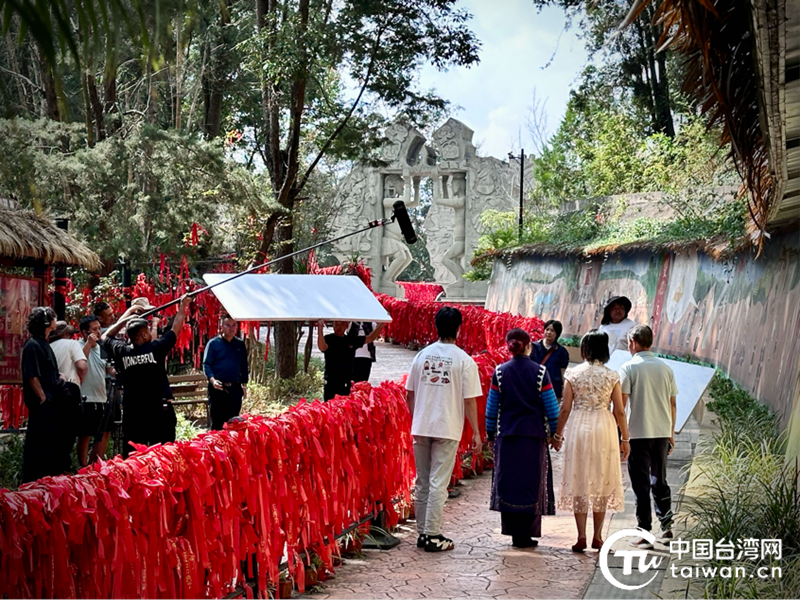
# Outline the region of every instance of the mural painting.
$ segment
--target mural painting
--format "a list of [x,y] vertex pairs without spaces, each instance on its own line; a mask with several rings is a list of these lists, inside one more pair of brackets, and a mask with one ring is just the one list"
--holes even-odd
[[658,352],[679,356],[688,355],[718,366],[757,397],[775,408],[786,425],[800,387],[800,240],[790,235],[774,239],[760,259],[746,253],[719,263],[699,251],[616,254],[605,257],[564,256],[552,257],[519,257],[508,263],[496,260],[486,304],[487,309],[558,319],[564,324],[565,334],[582,334],[599,324],[605,302],[612,296],[627,295],[634,304],[630,316],[635,322],[650,324],[656,336],[654,346]]

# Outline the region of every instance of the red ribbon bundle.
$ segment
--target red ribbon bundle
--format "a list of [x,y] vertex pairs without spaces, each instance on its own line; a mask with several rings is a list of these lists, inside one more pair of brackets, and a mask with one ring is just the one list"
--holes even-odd
[[457,344],[468,353],[473,355],[485,352],[496,354],[498,359],[508,356],[505,347],[505,335],[511,329],[517,327],[524,329],[535,339],[543,337],[544,323],[540,318],[515,316],[507,313],[496,313],[477,306],[434,302],[406,301],[382,294],[376,294],[377,298],[392,317],[392,322],[386,325],[383,335],[401,344],[412,347],[423,347],[438,340],[434,322],[435,313],[443,306],[455,306],[462,312],[463,320]]
[[371,269],[364,264],[361,259],[356,263],[351,263],[343,265],[336,265],[329,267],[320,267],[316,259],[315,251],[311,250],[308,259],[306,262],[306,273],[311,274],[336,275],[354,275],[360,278],[367,288],[372,290],[371,282],[372,278],[372,274]]
[[439,295],[445,290],[440,284],[420,282],[410,282],[398,281],[397,283],[403,287],[405,299],[417,302],[434,302]]
[[28,413],[27,406],[24,404],[22,387],[10,385],[2,385],[0,388],[0,413],[4,429],[19,429],[23,420],[27,419]]
[[0,595],[11,597],[223,597],[245,580],[242,562],[256,556],[259,588],[265,595],[269,583],[278,583],[281,558],[286,554],[291,572],[303,592],[304,570],[302,551],[313,551],[331,571],[333,556],[339,552],[334,537],[353,523],[374,512],[377,501],[383,504],[390,527],[398,520],[391,501],[400,497],[408,501],[414,472],[408,413],[400,384],[388,382],[377,388],[357,383],[351,395],[325,403],[303,402],[275,418],[247,417],[228,425],[226,431],[206,433],[189,442],[142,448],[125,461],[118,457],[83,470],[79,475],[45,478],[13,492],[0,491]]

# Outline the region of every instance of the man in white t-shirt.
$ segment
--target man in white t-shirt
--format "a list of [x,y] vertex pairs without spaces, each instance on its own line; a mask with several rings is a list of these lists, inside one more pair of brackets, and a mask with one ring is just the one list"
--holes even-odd
[[[637,325],[628,332],[628,348],[633,357],[619,368],[619,373],[623,403],[629,407],[628,427],[631,451],[628,460],[628,469],[635,498],[637,526],[646,531],[650,531],[652,518],[650,497],[652,493],[656,515],[660,522],[662,531],[661,540],[667,542],[672,538],[673,511],[671,505],[671,490],[667,481],[667,458],[674,448],[674,430],[676,418],[676,396],[678,392],[672,369],[650,351],[653,341],[653,332],[647,325]],[[648,540],[641,538],[632,543],[638,547],[653,548]]]
[[461,311],[452,307],[443,307],[436,313],[435,320],[439,341],[421,350],[414,359],[406,382],[407,400],[412,417],[412,432],[417,476],[416,480],[415,509],[418,532],[417,547],[424,548],[426,552],[438,552],[454,549],[453,541],[441,534],[442,513],[447,497],[447,486],[455,465],[457,449],[462,436],[465,415],[473,430],[473,448],[477,450],[482,444],[477,417],[477,398],[483,394],[476,362],[455,344],[462,319]]
[[[94,462],[97,457],[104,457],[107,447],[110,433],[114,425],[113,408],[108,402],[106,377],[108,372],[107,361],[102,357],[99,341],[102,333],[99,319],[94,314],[80,319],[80,330],[83,340],[80,345],[88,363],[86,375],[81,385],[81,392],[85,399],[82,417],[78,432],[77,452],[80,466],[86,466]],[[90,458],[89,454],[89,444],[92,437],[96,439],[95,447]]]
[[67,380],[80,386],[87,372],[87,361],[79,342],[71,338],[77,330],[65,321],[58,321],[54,332],[49,336],[48,340],[56,358],[60,374]]

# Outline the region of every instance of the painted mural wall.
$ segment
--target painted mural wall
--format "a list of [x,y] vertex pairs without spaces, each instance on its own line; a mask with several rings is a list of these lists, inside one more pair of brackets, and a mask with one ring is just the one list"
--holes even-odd
[[582,334],[599,324],[606,301],[613,296],[627,295],[634,304],[630,316],[635,322],[649,324],[655,332],[654,350],[675,355],[689,355],[716,365],[756,396],[779,412],[784,425],[788,425],[793,411],[797,413],[800,390],[800,235],[791,234],[773,239],[759,259],[746,253],[723,262],[716,262],[702,252],[620,253],[595,257],[520,257],[495,263],[486,303],[488,309],[561,320],[566,334]]

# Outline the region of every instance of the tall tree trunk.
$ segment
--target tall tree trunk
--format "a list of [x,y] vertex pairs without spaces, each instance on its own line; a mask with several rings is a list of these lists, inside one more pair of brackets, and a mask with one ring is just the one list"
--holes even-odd
[[[27,116],[28,110],[28,105],[24,81],[22,77],[14,77],[14,81],[18,96],[20,107],[19,111],[13,111],[14,115]],[[10,34],[6,36],[7,47],[7,51],[9,58],[9,65],[14,73],[22,74],[21,68],[17,56],[17,45],[13,35]]]
[[[275,369],[276,377],[283,379],[294,377],[297,372],[297,352],[298,348],[297,335],[297,323],[292,321],[275,322]],[[291,212],[281,220],[277,228],[275,239],[277,246],[276,257],[285,256],[293,251],[293,224]],[[277,264],[276,272],[284,274],[293,274],[293,261],[290,257]]]
[[94,117],[95,124],[97,132],[97,140],[101,141],[106,138],[106,130],[104,120],[103,106],[100,101],[95,78],[94,73],[89,73],[87,76],[87,84],[90,101]]
[[[211,140],[215,138],[219,135],[221,128],[222,106],[223,95],[220,89],[219,82],[212,79],[207,79],[204,86],[205,114],[205,120],[204,127],[206,140]],[[215,77],[212,71],[210,78]]]
[[61,112],[59,107],[55,79],[53,75],[52,69],[44,55],[41,51],[37,51],[39,65],[43,89],[42,108],[43,116],[56,121],[61,121]]
[[94,147],[95,143],[94,127],[92,120],[92,110],[89,97],[88,84],[87,80],[88,76],[86,72],[81,74],[81,87],[84,104],[84,112],[87,137],[87,142],[89,147]]
[[675,134],[671,111],[664,52],[656,54],[656,47],[659,36],[653,24],[654,12],[651,5],[647,7],[647,22],[643,25],[646,44],[647,59],[654,102],[656,119],[653,125],[654,129],[671,137]]
[[[120,113],[118,105],[116,75],[117,77],[117,51],[108,33],[109,37],[106,43],[105,61],[103,79],[103,114],[109,118],[105,128],[109,134],[113,134],[121,125]],[[116,111],[117,115],[112,116]]]
[[[293,251],[293,209],[297,191],[297,181],[299,166],[299,150],[301,131],[301,123],[305,105],[306,78],[303,70],[307,60],[307,50],[301,45],[298,51],[299,70],[291,81],[291,93],[288,104],[289,115],[285,150],[281,148],[281,133],[280,126],[282,114],[278,92],[273,81],[262,80],[262,106],[265,136],[264,155],[276,200],[282,207],[280,219],[275,231],[275,240],[278,245],[276,257],[285,256]],[[297,351],[296,322],[276,324],[276,376],[280,378],[291,378],[297,374]],[[290,18],[283,14],[279,15],[276,0],[256,0],[257,29],[261,33],[267,32],[266,39],[269,53],[276,46],[275,28],[279,26],[279,19]],[[297,7],[298,17],[298,35],[300,40],[304,40],[309,18],[309,0],[299,0]],[[288,259],[278,264],[277,273],[293,273],[293,262]],[[269,224],[268,222],[261,238],[265,237]]]
[[175,111],[174,120],[176,129],[180,131],[182,124],[182,98],[183,92],[182,87],[183,65],[183,54],[181,36],[182,24],[182,20],[179,15],[176,19],[175,29],[176,33],[176,57],[175,80]]
[[649,51],[648,45],[645,41],[645,33],[643,30],[642,19],[637,19],[634,24],[641,49],[641,52],[638,57],[641,61],[640,65],[642,70],[637,79],[642,82],[641,83],[639,98],[645,101],[653,126],[657,121],[653,83],[648,75],[650,73],[646,59]]
[[24,104],[26,113],[33,117],[36,110],[36,105],[37,87],[33,83],[33,77],[29,65],[32,64],[31,57],[31,51],[29,47],[27,52],[20,53],[20,72],[26,81],[30,81],[32,84],[24,84],[25,100]]
[[204,127],[206,139],[210,140],[220,135],[224,93],[227,85],[230,69],[230,48],[228,26],[230,22],[230,14],[227,0],[221,0],[220,5],[219,34],[210,53],[210,63],[209,68],[205,73],[204,85],[205,119]]
[[657,64],[659,71],[659,79],[657,87],[655,91],[656,110],[660,124],[663,128],[664,133],[673,138],[675,134],[673,118],[671,111],[671,104],[666,62],[667,57],[665,52],[661,52],[656,55]]

